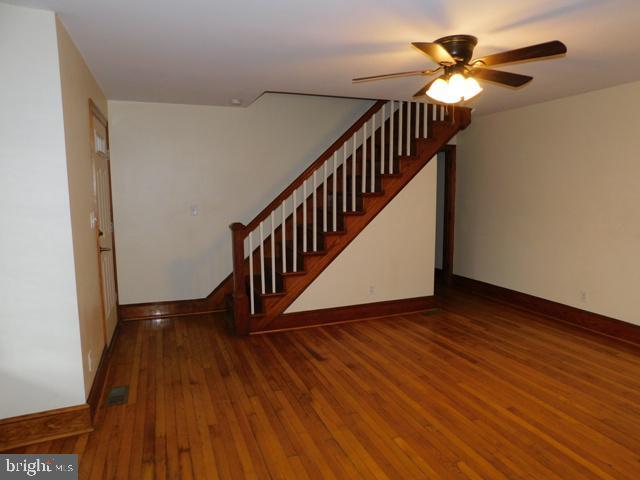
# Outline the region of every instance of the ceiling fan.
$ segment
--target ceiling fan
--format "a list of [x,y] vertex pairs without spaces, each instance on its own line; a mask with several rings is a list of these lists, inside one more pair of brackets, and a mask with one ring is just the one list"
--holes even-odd
[[443,70],[443,75],[429,82],[414,94],[414,98],[426,95],[441,103],[454,104],[468,100],[483,91],[476,79],[484,80],[511,87],[519,87],[531,81],[534,77],[499,70],[495,70],[487,67],[524,61],[541,59],[566,53],[567,49],[563,43],[557,40],[517,49],[489,55],[471,61],[473,51],[477,43],[477,38],[470,35],[453,35],[440,38],[432,42],[412,42],[414,46],[433,59],[439,66],[432,70],[421,70],[357,78],[353,79],[354,83],[399,77],[431,75]]

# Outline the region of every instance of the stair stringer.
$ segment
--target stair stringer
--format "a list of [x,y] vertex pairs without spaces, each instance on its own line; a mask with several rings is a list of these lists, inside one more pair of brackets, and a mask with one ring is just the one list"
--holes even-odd
[[456,134],[470,123],[470,112],[466,110],[458,110],[456,122],[434,122],[432,130],[433,137],[415,140],[416,154],[398,157],[399,171],[392,175],[382,174],[382,193],[364,194],[363,207],[364,212],[357,215],[346,215],[344,219],[344,232],[325,232],[325,248],[323,254],[305,254],[305,274],[283,274],[283,294],[264,297],[264,313],[249,316],[249,332],[257,332],[271,330],[270,326],[302,293],[325,269],[417,174]]

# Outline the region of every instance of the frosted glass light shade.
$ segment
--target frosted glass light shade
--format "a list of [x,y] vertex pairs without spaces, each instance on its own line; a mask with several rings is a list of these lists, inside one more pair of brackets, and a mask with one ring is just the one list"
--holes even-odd
[[470,77],[466,78],[460,74],[454,74],[447,80],[440,78],[434,81],[426,93],[430,97],[437,101],[442,103],[453,104],[461,102],[463,100],[468,100],[474,97],[482,91],[482,89],[476,80]]
[[460,101],[461,97],[456,98],[451,89],[449,83],[445,80],[440,78],[434,81],[426,93],[430,97],[437,101],[444,103],[456,103]]
[[474,78],[469,77],[465,79],[465,84],[463,97],[465,101],[470,99],[474,97],[483,91],[482,87],[478,83]]
[[465,84],[465,78],[460,74],[454,74],[449,78],[448,83],[449,88],[452,95],[456,97],[462,98],[464,96]]

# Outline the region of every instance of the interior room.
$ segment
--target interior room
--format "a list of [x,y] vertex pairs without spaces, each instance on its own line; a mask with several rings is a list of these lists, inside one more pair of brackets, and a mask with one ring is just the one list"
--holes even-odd
[[0,478],[163,479],[636,479],[640,477],[640,213],[640,118],[640,52],[636,46],[640,5],[630,0],[487,1],[449,0],[350,2],[147,0],[0,0],[0,443]]

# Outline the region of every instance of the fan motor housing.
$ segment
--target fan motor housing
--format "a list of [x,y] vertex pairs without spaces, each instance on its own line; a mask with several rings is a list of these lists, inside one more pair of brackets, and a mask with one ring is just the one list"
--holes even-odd
[[434,41],[441,45],[459,62],[466,64],[469,62],[473,54],[474,49],[477,44],[478,40],[475,36],[469,35],[459,34],[457,35],[445,36]]

